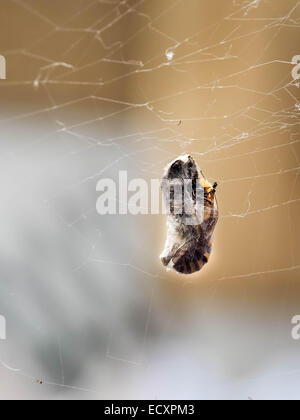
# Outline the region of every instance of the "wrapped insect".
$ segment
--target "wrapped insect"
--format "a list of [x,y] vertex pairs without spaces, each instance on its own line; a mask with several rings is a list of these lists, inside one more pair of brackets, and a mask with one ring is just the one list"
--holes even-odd
[[171,162],[166,168],[162,183],[162,189],[166,208],[168,212],[167,225],[167,238],[164,251],[161,256],[161,261],[166,268],[174,270],[179,273],[184,274],[192,274],[202,269],[204,265],[208,263],[212,249],[213,234],[217,223],[219,214],[216,193],[217,183],[211,185],[205,178],[201,170],[190,155],[183,155]]

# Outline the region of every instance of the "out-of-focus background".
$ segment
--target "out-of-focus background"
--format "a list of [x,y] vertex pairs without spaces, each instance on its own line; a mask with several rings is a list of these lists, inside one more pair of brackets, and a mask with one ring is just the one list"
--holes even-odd
[[[291,318],[300,312],[300,274],[299,217],[300,208],[299,147],[300,75],[292,61],[300,52],[300,2],[292,0],[0,0],[0,54],[7,59],[7,80],[0,80],[0,313],[7,319],[7,340],[0,342],[0,398],[39,398],[248,399],[298,399],[300,395],[300,342],[291,338]],[[218,197],[221,216],[216,232],[212,259],[204,270],[189,278],[165,272],[159,261],[165,238],[165,216],[99,216],[96,211],[96,183],[102,178],[118,179],[119,170],[127,170],[130,178],[160,178],[166,164],[184,152],[192,153],[210,181],[219,181]]]

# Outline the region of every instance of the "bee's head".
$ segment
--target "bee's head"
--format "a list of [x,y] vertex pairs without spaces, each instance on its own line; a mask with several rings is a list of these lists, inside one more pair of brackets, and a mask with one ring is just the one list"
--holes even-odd
[[181,156],[180,156],[168,165],[166,169],[164,178],[171,180],[172,179],[192,179],[199,177],[198,172],[197,166],[193,158],[190,155],[186,154]]
[[203,187],[199,181],[199,174],[201,172],[194,160],[190,155],[187,154],[180,156],[169,164],[165,171],[161,187],[163,192],[165,203],[170,215],[174,216],[176,219],[180,219],[182,224],[200,224],[200,220],[202,216],[203,206],[199,206],[199,199],[197,209],[196,206],[196,199],[203,197]]

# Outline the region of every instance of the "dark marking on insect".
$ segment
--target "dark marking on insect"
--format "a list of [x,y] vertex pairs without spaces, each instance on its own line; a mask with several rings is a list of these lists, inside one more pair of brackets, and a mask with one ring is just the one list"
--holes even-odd
[[[161,260],[164,266],[168,269],[172,269],[181,274],[192,274],[201,270],[209,261],[212,249],[213,234],[218,220],[219,214],[216,196],[217,183],[211,184],[206,180],[202,172],[193,158],[189,155],[183,155],[176,159],[167,166],[163,179],[162,188],[165,201],[170,210],[168,217],[168,230],[167,239],[164,250],[161,256]],[[191,189],[189,194],[175,195],[175,189],[184,191],[184,186],[186,181],[191,181]],[[195,199],[199,193],[202,198],[200,202]],[[179,213],[176,211],[179,207],[183,210]]]

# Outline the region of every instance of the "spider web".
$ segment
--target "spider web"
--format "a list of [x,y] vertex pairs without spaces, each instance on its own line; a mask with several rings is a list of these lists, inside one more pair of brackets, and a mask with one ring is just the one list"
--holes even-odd
[[[290,320],[299,310],[299,114],[300,108],[299,81],[292,78],[293,57],[299,55],[300,3],[294,0],[215,1],[177,0],[68,0],[62,1],[2,0],[0,53],[7,59],[7,80],[0,82],[1,189],[2,193],[1,284],[0,312],[7,317],[9,339],[0,344],[3,382],[8,384],[5,396],[32,398],[216,398],[297,398],[300,367],[297,343],[292,341]],[[184,152],[191,153],[210,181],[219,181],[218,199],[221,215],[216,234],[212,259],[204,271],[188,280],[163,271],[158,259],[165,237],[165,216],[99,216],[96,211],[96,183],[101,178],[118,179],[119,170],[127,170],[129,178],[157,179],[161,177],[166,164]],[[287,376],[290,382],[285,390],[280,389]]]

